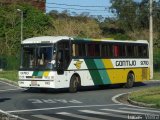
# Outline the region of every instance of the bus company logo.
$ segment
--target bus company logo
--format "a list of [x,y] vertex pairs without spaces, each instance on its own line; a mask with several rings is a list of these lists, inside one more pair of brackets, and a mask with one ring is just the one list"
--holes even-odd
[[81,68],[81,65],[83,61],[78,61],[74,64],[78,70],[79,69]]
[[123,60],[125,61],[116,61],[116,66],[136,66],[136,60],[131,60],[133,61],[127,60]]

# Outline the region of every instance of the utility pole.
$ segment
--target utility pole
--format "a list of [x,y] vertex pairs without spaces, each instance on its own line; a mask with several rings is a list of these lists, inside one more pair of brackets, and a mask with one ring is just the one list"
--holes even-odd
[[[22,45],[23,37],[23,11],[21,9],[17,9],[17,11],[21,13],[21,43]],[[22,64],[23,62],[22,57],[23,59],[23,52],[21,52],[21,61],[20,68],[24,67],[23,66]]]
[[17,11],[21,13],[21,44],[23,40],[23,11],[21,9],[17,9]]
[[150,0],[150,11],[149,9],[150,13],[149,16],[150,14],[150,19],[149,32],[149,42],[150,44],[149,43],[150,47],[149,45],[150,50],[149,48],[150,53],[149,51],[150,65],[150,79],[153,79],[153,0]]

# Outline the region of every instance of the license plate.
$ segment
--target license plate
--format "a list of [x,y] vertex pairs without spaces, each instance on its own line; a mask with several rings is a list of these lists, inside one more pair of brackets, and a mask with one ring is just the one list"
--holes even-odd
[[37,81],[31,81],[31,85],[33,86],[37,86]]

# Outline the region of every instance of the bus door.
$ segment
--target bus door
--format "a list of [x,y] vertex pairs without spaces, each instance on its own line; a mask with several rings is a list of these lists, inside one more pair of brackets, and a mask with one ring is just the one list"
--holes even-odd
[[67,70],[68,67],[70,63],[71,58],[70,51],[71,50],[70,47],[70,41],[66,40],[62,41],[61,41],[57,43],[57,73],[60,74],[64,74],[64,71]]

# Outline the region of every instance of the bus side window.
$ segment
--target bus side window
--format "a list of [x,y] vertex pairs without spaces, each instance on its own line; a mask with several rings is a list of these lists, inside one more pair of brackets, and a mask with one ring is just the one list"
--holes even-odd
[[95,48],[93,44],[87,44],[87,56],[89,57],[90,56],[94,56],[95,52]]
[[58,66],[56,67],[61,68],[62,68],[63,64],[63,51],[59,50],[57,54],[57,58]]
[[77,46],[74,44],[72,44],[72,56],[74,56],[74,57],[78,54],[76,53],[77,51]]
[[127,45],[127,49],[126,47],[127,53],[127,58],[135,58],[136,56],[135,50],[135,46],[133,45]]
[[86,49],[85,44],[81,43],[75,43],[77,44],[72,44],[72,55],[75,57],[85,57],[86,55]]
[[140,45],[142,46],[138,46],[138,57],[144,58],[148,58],[149,54],[148,56],[148,46],[146,45]]
[[89,43],[88,45],[87,43],[87,56],[90,57],[100,57],[100,44],[93,43]]
[[119,46],[119,52],[120,50],[119,56],[122,57],[126,57],[126,48],[124,44],[123,44]]
[[119,49],[119,46],[118,45],[114,45],[113,47],[114,51],[114,57],[119,57],[119,51],[120,53]]
[[102,48],[101,53],[102,57],[105,58],[113,57],[113,45],[111,44],[102,44]]

